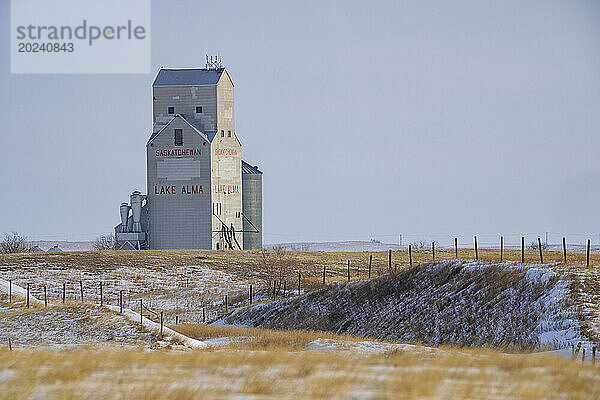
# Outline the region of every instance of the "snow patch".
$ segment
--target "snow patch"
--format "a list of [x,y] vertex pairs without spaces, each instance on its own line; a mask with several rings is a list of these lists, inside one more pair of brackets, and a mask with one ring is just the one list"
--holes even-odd
[[[171,329],[163,325],[163,335],[167,335],[183,343],[191,348],[207,348],[208,346],[205,342],[190,338]],[[151,331],[160,331],[160,324],[152,321],[145,317],[141,317],[140,314],[132,310],[124,308],[122,315],[134,322],[140,322],[140,319],[143,327]],[[120,307],[111,305],[104,306],[115,312],[120,313]]]
[[533,267],[534,268],[528,268],[525,277],[526,280],[533,283],[537,283],[539,282],[543,284],[547,283],[556,278],[557,274],[551,270]]
[[[0,280],[0,291],[1,291],[7,294],[12,290],[12,295],[19,298],[26,299],[27,297],[27,290],[19,286],[12,283],[12,289],[11,286],[11,282],[1,279]],[[44,305],[44,302],[36,298],[30,293],[29,297],[30,301],[30,304]]]
[[405,344],[382,343],[370,341],[360,341],[358,342],[319,338],[309,343],[305,346],[304,350],[309,351],[342,351],[366,353],[381,354],[393,351],[416,353],[426,353],[441,352],[442,350],[424,346],[420,346]]

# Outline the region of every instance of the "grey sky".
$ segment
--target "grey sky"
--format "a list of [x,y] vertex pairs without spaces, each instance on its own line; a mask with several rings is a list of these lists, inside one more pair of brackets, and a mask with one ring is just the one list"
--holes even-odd
[[264,243],[301,240],[376,239],[395,242],[399,233],[433,237],[437,234],[514,234],[534,232],[595,233],[600,233],[600,157],[600,3],[593,1],[570,1],[305,2],[152,2],[152,75],[10,75],[9,70],[9,1],[1,0],[0,21],[4,34],[0,43],[0,104],[4,127],[0,142],[0,232],[17,230],[37,239],[89,239],[110,231],[119,219],[117,206],[135,189],[145,190],[145,144],[151,129],[151,83],[159,66],[203,66],[205,54],[220,53],[235,83],[236,130],[243,143],[243,158],[264,170]]

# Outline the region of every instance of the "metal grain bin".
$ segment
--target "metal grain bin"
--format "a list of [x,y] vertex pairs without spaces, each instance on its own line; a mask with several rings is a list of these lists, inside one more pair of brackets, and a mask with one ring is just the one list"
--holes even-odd
[[[257,166],[253,166],[242,160],[242,208],[244,216],[243,221],[243,228],[245,232],[243,238],[243,247],[245,250],[252,249],[262,249],[262,173]],[[254,233],[257,229],[259,233]]]

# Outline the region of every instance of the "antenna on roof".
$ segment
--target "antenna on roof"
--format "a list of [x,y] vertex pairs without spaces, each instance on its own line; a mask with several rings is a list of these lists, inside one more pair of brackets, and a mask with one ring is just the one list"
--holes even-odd
[[217,55],[213,56],[211,54],[210,59],[208,55],[206,55],[206,69],[208,70],[215,69],[215,70],[223,68],[222,63],[222,59],[221,57]]

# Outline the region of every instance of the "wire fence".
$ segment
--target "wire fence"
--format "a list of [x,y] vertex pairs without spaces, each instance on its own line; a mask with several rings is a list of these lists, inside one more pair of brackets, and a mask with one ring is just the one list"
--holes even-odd
[[[437,248],[453,248],[455,237],[460,247],[474,247],[474,236],[477,237],[479,248],[499,248],[501,238],[503,238],[505,248],[520,248],[522,237],[525,237],[525,245],[529,246],[537,242],[539,238],[544,245],[550,247],[561,247],[564,239],[567,245],[573,248],[585,247],[589,239],[594,248],[600,247],[600,233],[571,233],[548,231],[541,231],[537,232],[509,233],[478,233],[472,234],[440,233],[420,233],[374,234],[367,237],[349,237],[342,235],[333,235],[329,236],[317,235],[307,238],[306,243],[331,242],[366,242],[406,247],[411,244],[435,243]],[[303,243],[300,236],[285,234],[275,234],[265,233],[263,241],[274,245],[281,242],[292,243]]]

